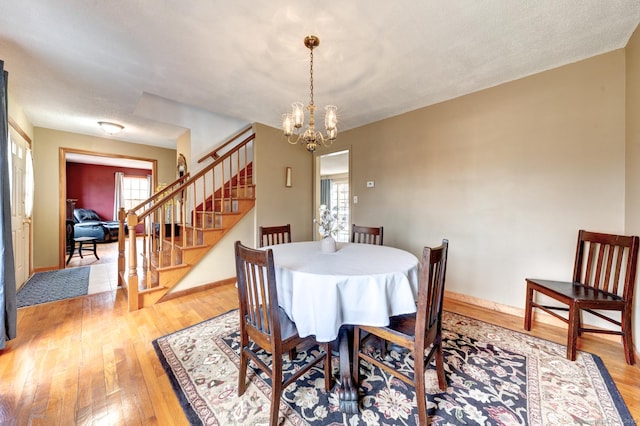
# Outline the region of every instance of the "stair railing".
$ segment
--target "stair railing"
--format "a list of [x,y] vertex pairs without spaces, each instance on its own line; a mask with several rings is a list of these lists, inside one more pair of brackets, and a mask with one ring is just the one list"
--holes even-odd
[[[130,311],[140,308],[140,295],[145,292],[156,291],[163,288],[159,271],[168,271],[185,266],[185,252],[205,246],[205,232],[224,230],[224,215],[237,211],[239,198],[254,198],[252,175],[253,149],[255,134],[250,135],[192,176],[184,176],[156,193],[151,197],[127,212],[121,209],[120,214],[118,274],[120,284],[127,293]],[[125,237],[125,220],[129,236]]]

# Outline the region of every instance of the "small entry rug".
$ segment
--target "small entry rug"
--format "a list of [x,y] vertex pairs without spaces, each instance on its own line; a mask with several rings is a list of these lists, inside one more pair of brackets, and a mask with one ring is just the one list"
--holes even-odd
[[78,267],[52,271],[40,272],[35,273],[20,289],[17,294],[17,307],[19,308],[39,304],[86,295],[88,292],[90,267]]
[[[547,425],[590,424],[614,425],[634,424],[629,412],[611,378],[599,357],[580,351],[575,362],[566,360],[564,346],[446,311],[443,318],[446,391],[439,391],[434,364],[426,373],[429,422],[434,425],[457,424]],[[157,353],[191,424],[220,425],[268,425],[271,387],[268,378],[250,361],[247,380],[251,382],[242,398],[237,396],[239,353],[239,315],[237,309],[152,341]],[[336,388],[330,393],[324,392],[322,365],[306,374],[285,389],[280,406],[280,425],[417,425],[417,410],[413,388],[362,361],[359,395],[360,413],[350,416],[340,412]],[[385,359],[410,369],[414,363],[409,355],[391,350]],[[285,357],[284,372],[293,371],[297,366]],[[338,359],[333,357],[334,379],[338,369]],[[297,360],[303,360],[306,353],[300,351]]]

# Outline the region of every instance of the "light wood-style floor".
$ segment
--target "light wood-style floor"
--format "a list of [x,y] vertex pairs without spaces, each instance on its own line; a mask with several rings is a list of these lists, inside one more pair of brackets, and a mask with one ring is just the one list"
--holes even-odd
[[[129,314],[121,289],[18,310],[18,338],[8,342],[8,348],[0,353],[0,425],[70,425],[74,424],[119,425],[184,425],[187,421],[152,346],[152,340],[237,307],[237,294],[233,284],[181,297]],[[586,336],[580,348],[600,355],[605,363],[635,418],[640,420],[640,368],[625,365],[621,345],[598,337]],[[522,331],[522,319],[456,302],[446,301],[446,309],[517,330]],[[536,325],[532,334],[559,342],[565,339],[566,330],[545,325]]]

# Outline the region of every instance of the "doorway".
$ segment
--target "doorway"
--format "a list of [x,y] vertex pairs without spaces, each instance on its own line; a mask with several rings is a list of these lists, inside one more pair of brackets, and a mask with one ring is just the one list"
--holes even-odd
[[[75,205],[75,200],[68,198],[67,163],[75,163],[90,167],[94,166],[103,169],[111,168],[121,170],[151,170],[151,188],[156,187],[157,173],[157,160],[144,158],[130,157],[122,155],[108,154],[65,148],[60,148],[60,204],[61,208],[60,215],[61,232],[60,237],[60,257],[59,264],[61,269],[66,268],[67,245],[65,228],[67,219],[73,221],[73,207],[80,207],[92,208],[96,210],[93,205]],[[114,200],[115,177],[111,177],[108,188],[102,185],[100,190],[91,190],[92,196],[99,196],[104,191],[104,199],[110,199],[109,208],[100,216],[107,220],[111,220],[115,215],[113,206]],[[71,262],[69,266],[83,266],[82,262]],[[104,260],[113,259],[111,254]],[[98,263],[108,263],[106,262],[94,262]],[[110,176],[114,176],[112,171]]]
[[318,156],[318,163],[316,181],[318,186],[316,190],[317,198],[316,196],[317,204],[314,211],[318,212],[321,205],[325,205],[329,210],[337,213],[339,228],[335,238],[339,242],[348,242],[350,235],[350,189],[349,150],[335,152]]

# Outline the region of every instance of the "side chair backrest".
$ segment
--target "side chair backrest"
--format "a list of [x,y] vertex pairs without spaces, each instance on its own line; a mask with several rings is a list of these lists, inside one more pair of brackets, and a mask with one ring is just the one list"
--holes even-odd
[[242,319],[240,327],[247,327],[247,332],[256,343],[263,347],[271,347],[270,342],[279,342],[281,338],[277,295],[273,257],[272,249],[262,250],[253,249],[242,245],[240,241],[236,241],[235,246],[236,269],[238,286],[240,318]]
[[352,224],[351,239],[351,243],[361,243],[379,245],[383,245],[383,227],[357,226],[359,225]]
[[633,298],[635,284],[639,240],[638,236],[626,236],[598,233],[581,230],[579,231],[574,268],[573,282],[614,294],[630,302]]
[[446,273],[448,250],[448,240],[443,238],[442,245],[434,248],[424,247],[421,260],[420,268],[415,334],[417,339],[420,335],[424,335],[427,341],[433,341],[432,338],[441,331],[442,308]]
[[286,224],[288,225],[266,227],[260,226],[259,229],[259,246],[262,247],[279,244],[287,243],[291,243],[291,228],[290,224]]

